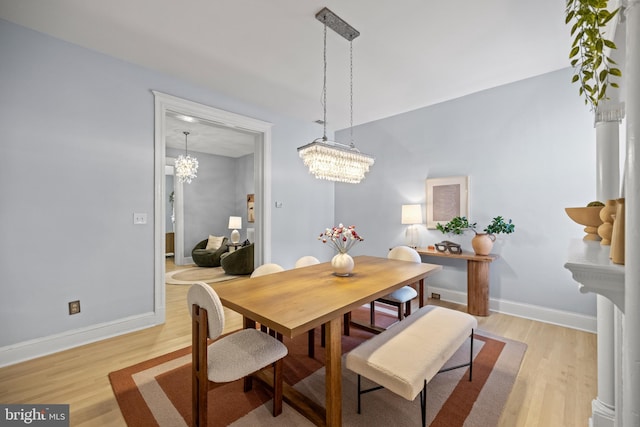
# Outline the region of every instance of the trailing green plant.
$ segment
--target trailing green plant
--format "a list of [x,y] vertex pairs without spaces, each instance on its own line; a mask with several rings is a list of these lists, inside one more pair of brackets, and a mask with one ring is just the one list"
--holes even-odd
[[608,87],[619,88],[618,84],[611,79],[612,76],[621,77],[621,72],[619,68],[615,67],[616,63],[612,58],[605,53],[605,48],[613,49],[617,48],[614,42],[604,37],[604,30],[607,23],[617,15],[619,8],[611,12],[607,10],[608,0],[566,0],[566,16],[565,23],[575,22],[571,29],[571,34],[574,38],[569,55],[571,65],[576,71],[572,78],[572,83],[580,82],[579,95],[584,97],[585,105],[590,104],[593,111],[597,108],[599,101],[608,99],[606,95]]
[[[480,234],[476,231],[477,223],[469,223],[468,218],[458,216],[443,225],[439,223],[436,224],[436,228],[444,234],[463,234],[466,230],[471,230],[476,234]],[[515,232],[515,226],[511,219],[505,221],[502,216],[498,216],[493,218],[491,223],[485,227],[483,231],[488,234],[509,234]]]

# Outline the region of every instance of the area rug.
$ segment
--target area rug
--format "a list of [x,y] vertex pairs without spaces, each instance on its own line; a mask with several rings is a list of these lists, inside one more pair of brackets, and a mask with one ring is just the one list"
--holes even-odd
[[193,267],[191,268],[183,269],[167,272],[165,276],[165,280],[166,284],[181,285],[190,285],[197,281],[201,281],[207,283],[212,283],[225,281],[234,279],[242,276],[227,275],[221,267]]
[[[526,348],[525,344],[477,330],[474,348],[473,382],[469,382],[466,368],[439,374],[429,383],[427,394],[427,423],[432,427],[487,427],[496,426],[517,375]],[[110,374],[111,383],[125,420],[129,426],[149,426],[174,427],[192,425],[190,371],[191,351],[188,347]],[[282,415],[272,418],[270,395],[257,383],[249,393],[242,392],[242,380],[227,384],[211,384],[209,392],[209,427],[229,425],[239,427],[270,426],[313,426],[311,422],[285,403]],[[364,395],[362,399],[362,414],[357,414],[357,376],[343,366],[343,426],[368,426],[376,425],[417,426],[421,424],[420,400],[408,401],[384,389]],[[284,338],[290,354],[285,358],[284,380],[324,406],[324,353],[320,347],[319,329],[316,333],[316,356],[313,360],[307,356],[307,340],[304,334],[292,340]],[[343,353],[347,352],[372,335],[367,332],[352,327],[350,336],[343,336]],[[458,364],[468,360],[469,346],[467,342],[446,364]],[[353,315],[366,321],[367,310]],[[378,324],[385,322],[384,316],[377,315]],[[363,388],[371,385],[363,378]]]

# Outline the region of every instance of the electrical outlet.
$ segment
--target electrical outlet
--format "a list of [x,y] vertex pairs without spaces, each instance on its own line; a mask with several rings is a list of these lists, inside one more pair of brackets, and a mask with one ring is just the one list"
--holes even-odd
[[80,308],[80,301],[78,300],[74,301],[72,301],[68,303],[69,309],[69,315],[77,314],[80,313],[81,309]]
[[134,213],[133,216],[133,224],[136,225],[142,225],[147,224],[147,214],[145,213]]
[[440,294],[438,293],[433,293],[432,291],[431,296],[431,298],[436,300],[440,300]]

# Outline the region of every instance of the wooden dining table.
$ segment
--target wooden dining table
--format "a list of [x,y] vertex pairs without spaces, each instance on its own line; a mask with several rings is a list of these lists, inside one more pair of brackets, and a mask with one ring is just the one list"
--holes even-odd
[[[361,306],[404,286],[422,281],[431,274],[443,268],[439,265],[410,262],[370,256],[355,256],[355,267],[351,276],[340,277],[333,274],[330,263],[324,263],[253,278],[244,278],[212,285],[225,306],[245,316],[245,327],[254,327],[256,322],[287,337],[292,338],[324,324],[326,337],[325,356],[326,401],[324,408],[286,384],[284,388],[284,400],[317,425],[342,426],[342,408],[341,323],[344,315]],[[268,383],[268,376],[261,379]]]

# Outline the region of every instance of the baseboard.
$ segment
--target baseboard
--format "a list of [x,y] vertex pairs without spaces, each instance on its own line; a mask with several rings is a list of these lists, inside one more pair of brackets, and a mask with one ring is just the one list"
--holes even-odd
[[120,335],[155,326],[164,322],[165,317],[164,312],[160,313],[149,312],[143,314],[70,331],[6,346],[0,348],[0,367],[12,365],[17,363],[55,353],[72,348]]
[[[499,299],[490,299],[489,304],[490,310],[501,313],[566,327],[589,332],[596,333],[597,327],[597,321],[595,316],[590,316],[538,306]],[[467,295],[465,292],[453,291],[448,289],[430,286],[427,286],[426,295],[430,296],[433,293],[439,293],[441,300],[467,305]]]

